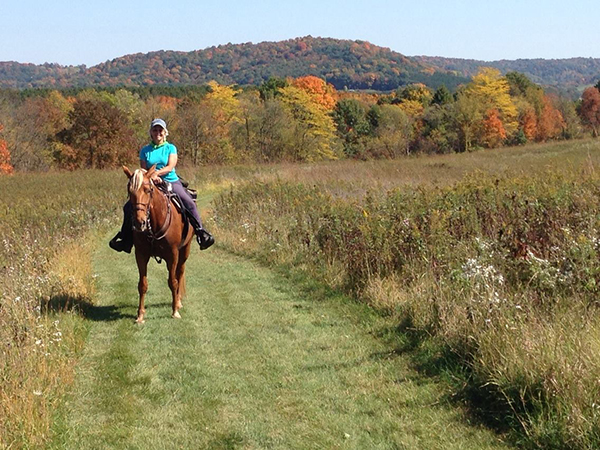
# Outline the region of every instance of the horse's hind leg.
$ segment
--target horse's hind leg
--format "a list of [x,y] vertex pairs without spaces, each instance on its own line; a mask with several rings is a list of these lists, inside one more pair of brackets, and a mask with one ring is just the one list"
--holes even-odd
[[148,289],[147,272],[147,265],[149,260],[149,256],[144,255],[136,251],[136,261],[138,266],[139,276],[138,288],[139,298],[139,303],[137,315],[136,323],[144,323],[145,308],[144,306],[145,300],[145,296]]

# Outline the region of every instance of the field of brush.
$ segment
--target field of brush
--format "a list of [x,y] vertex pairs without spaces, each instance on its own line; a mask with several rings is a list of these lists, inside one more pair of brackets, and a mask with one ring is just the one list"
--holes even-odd
[[[347,292],[398,322],[398,332],[411,338],[415,365],[454,384],[455,395],[472,406],[481,420],[504,431],[512,429],[524,445],[546,448],[593,448],[600,445],[599,369],[600,329],[597,310],[600,282],[598,205],[600,181],[596,168],[600,162],[600,141],[592,140],[491,150],[464,154],[367,162],[346,161],[297,165],[190,169],[181,171],[206,195],[216,196],[204,219],[223,249],[271,264],[301,271],[332,287]],[[94,301],[94,281],[88,260],[109,229],[117,229],[125,196],[125,176],[118,170],[17,175],[0,177],[0,355],[0,445],[39,446],[47,440],[54,410],[73,378],[73,365],[86,338],[87,323],[78,312]]]

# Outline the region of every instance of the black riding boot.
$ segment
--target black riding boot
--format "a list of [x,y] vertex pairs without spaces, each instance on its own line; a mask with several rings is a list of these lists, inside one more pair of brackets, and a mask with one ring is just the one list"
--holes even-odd
[[198,228],[200,229],[195,229],[196,237],[201,250],[207,249],[214,244],[215,240],[213,236],[209,232],[203,228]]
[[130,253],[132,249],[133,245],[133,227],[131,213],[131,206],[128,201],[123,208],[124,212],[124,216],[123,223],[121,229],[113,239],[109,242],[109,246],[114,250],[119,252],[123,252]]
[[188,216],[190,223],[193,227],[196,235],[196,239],[199,245],[201,250],[207,249],[214,244],[215,241],[213,236],[205,229],[197,221],[190,213]]

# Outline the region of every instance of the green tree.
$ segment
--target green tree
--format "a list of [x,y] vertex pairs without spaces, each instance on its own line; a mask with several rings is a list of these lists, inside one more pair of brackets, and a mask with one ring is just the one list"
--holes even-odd
[[359,101],[355,99],[345,99],[338,101],[332,114],[338,134],[343,141],[345,155],[351,157],[359,153],[364,147],[364,137],[370,133],[370,128],[365,109]]
[[454,125],[459,138],[459,151],[469,151],[473,148],[473,143],[481,126],[483,115],[482,105],[477,97],[473,95],[467,90],[462,90],[457,94],[457,99],[452,105],[452,115],[454,119]]
[[431,103],[435,105],[445,105],[453,101],[453,97],[450,91],[446,87],[445,85],[441,85],[434,93],[432,98]]
[[370,155],[379,158],[393,158],[410,153],[410,144],[414,134],[414,119],[396,105],[380,105],[380,114],[377,127],[374,131],[374,139],[367,143],[367,150]]
[[275,97],[280,94],[279,90],[287,86],[288,84],[286,80],[282,78],[270,77],[269,79],[259,86],[258,91],[259,89],[260,96],[263,101],[271,99]]

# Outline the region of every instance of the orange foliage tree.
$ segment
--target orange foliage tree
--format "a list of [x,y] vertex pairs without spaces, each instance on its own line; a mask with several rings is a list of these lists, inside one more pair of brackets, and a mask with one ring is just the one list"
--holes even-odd
[[523,132],[528,141],[534,140],[537,134],[537,118],[534,107],[528,107],[522,115],[520,121]]
[[292,80],[291,84],[296,87],[308,92],[311,96],[314,102],[322,106],[328,110],[333,110],[336,104],[336,93],[335,88],[331,85],[326,83],[323,79],[309,75]]
[[[10,158],[11,156],[6,143],[3,139],[0,139],[0,174],[9,174],[13,173],[14,169],[10,162]],[[2,131],[3,127],[0,123],[0,132]]]
[[538,117],[537,126],[537,139],[540,141],[544,141],[558,137],[561,133],[564,126],[564,122],[562,114],[554,105],[553,98],[545,94],[542,99],[542,107]]
[[483,123],[483,143],[489,148],[494,148],[500,146],[507,136],[504,126],[497,109],[490,109],[486,114]]
[[585,125],[587,125],[591,130],[594,137],[598,137],[600,129],[600,91],[594,87],[586,88],[582,95],[582,102],[580,108],[580,114]]

